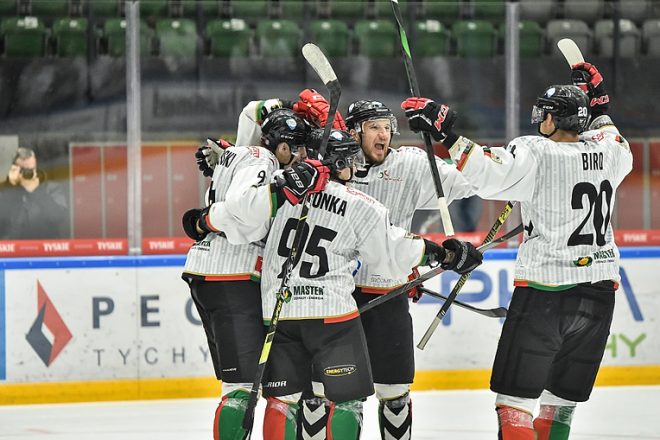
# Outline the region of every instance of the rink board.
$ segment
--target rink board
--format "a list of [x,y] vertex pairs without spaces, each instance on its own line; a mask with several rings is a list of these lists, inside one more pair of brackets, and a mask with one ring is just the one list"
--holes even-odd
[[[202,327],[185,283],[180,278],[184,256],[48,258],[0,260],[0,404],[43,402],[195,397],[218,395],[218,385],[212,377],[212,367]],[[603,385],[660,384],[660,323],[655,315],[660,308],[660,248],[623,248],[622,253],[622,280],[609,342],[597,383]],[[502,320],[483,317],[453,306],[424,351],[416,350],[417,373],[414,388],[418,390],[486,388]],[[506,306],[511,296],[515,251],[494,249],[465,286],[459,299],[482,308]],[[438,310],[439,303],[427,296],[411,308],[417,341]],[[457,278],[456,274],[444,274],[424,285],[447,294]]]

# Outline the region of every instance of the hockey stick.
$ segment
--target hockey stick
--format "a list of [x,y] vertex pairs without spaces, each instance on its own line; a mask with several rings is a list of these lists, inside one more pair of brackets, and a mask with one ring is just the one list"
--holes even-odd
[[[423,336],[417,346],[419,349],[423,350],[445,315],[447,311],[465,283],[470,278],[472,271],[461,276],[450,293],[447,300],[442,306]],[[515,202],[508,201],[506,205],[494,224],[485,238],[481,247],[485,246],[492,242],[494,237],[498,232],[512,211],[514,206]],[[514,232],[518,233],[522,232],[523,228],[522,224],[509,233]]]
[[[439,266],[428,271],[416,278],[392,290],[385,294],[381,295],[362,305],[359,309],[359,313],[363,313],[402,294],[445,271],[444,269]],[[488,242],[483,244],[476,249],[482,253],[519,234],[523,230],[523,226],[519,225],[518,227],[496,239]]]
[[[484,316],[494,318],[499,318],[506,317],[507,309],[503,307],[501,307],[490,309],[483,309],[472,306],[466,303],[462,302],[458,300],[454,300],[455,305],[466,309]],[[422,286],[418,286],[417,290],[425,294],[435,298],[441,299],[446,301],[449,298],[441,294],[428,289]]]
[[[280,314],[284,303],[290,301],[291,295],[289,288],[289,283],[295,266],[298,260],[298,253],[302,244],[303,232],[310,206],[310,199],[307,194],[303,199],[301,213],[296,226],[296,231],[289,255],[286,261],[282,282],[277,294],[277,298],[260,356],[256,374],[252,386],[242,426],[246,431],[247,437],[250,437],[254,421],[254,414],[258,399],[260,385],[263,379],[265,368],[276,332]],[[335,73],[322,51],[315,44],[309,43],[302,47],[303,56],[317,73],[328,89],[330,96],[329,112],[319,151],[322,158],[325,152],[338,106],[341,93],[341,88]]]
[[[423,133],[423,137],[425,144],[425,148],[438,200],[439,211],[441,216],[444,232],[446,236],[453,236],[455,232],[442,186],[439,173],[436,165],[435,156],[431,139],[429,133]],[[412,96],[421,97],[413,64],[409,45],[405,30],[403,26],[403,21],[399,7],[398,0],[391,0],[391,2],[399,34],[404,64]]]

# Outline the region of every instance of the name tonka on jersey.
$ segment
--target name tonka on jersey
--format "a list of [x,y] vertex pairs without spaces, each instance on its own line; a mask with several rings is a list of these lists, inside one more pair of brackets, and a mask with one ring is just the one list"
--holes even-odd
[[347,201],[339,198],[324,192],[320,192],[313,195],[311,202],[312,207],[316,208],[320,208],[337,215],[345,216],[346,213]]

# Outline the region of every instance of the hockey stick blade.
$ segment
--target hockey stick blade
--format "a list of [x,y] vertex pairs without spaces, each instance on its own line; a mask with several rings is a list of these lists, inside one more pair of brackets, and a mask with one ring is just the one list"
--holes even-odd
[[[450,293],[447,300],[436,315],[419,342],[417,348],[423,350],[445,315],[454,300],[471,275],[472,271],[462,275],[457,282]],[[503,210],[493,225],[485,238],[481,247],[486,246],[493,242],[493,238],[498,232],[512,211],[514,206],[515,202],[507,202]],[[523,230],[522,224],[505,235],[518,231],[515,235]]]
[[[435,160],[435,155],[430,135],[423,132],[423,136],[428,163],[431,170],[432,178],[436,191],[438,207],[442,221],[443,229],[446,236],[453,236],[455,233],[444,192]],[[398,0],[391,0],[392,8],[398,30],[404,65],[412,97],[413,96],[421,96],[412,60],[412,56],[409,44],[405,30]]]
[[[381,295],[362,305],[359,309],[359,313],[363,313],[408,291],[413,288],[418,286],[424,282],[444,272],[444,269],[438,266],[422,274],[418,277],[396,288],[385,294]],[[522,232],[524,226],[520,225],[518,227],[496,239],[481,245],[477,249],[482,253],[506,241]]]
[[304,57],[320,78],[325,85],[333,81],[337,81],[337,77],[331,65],[319,47],[312,43],[306,43],[301,50]]
[[341,94],[341,88],[336,75],[326,56],[319,47],[312,43],[308,43],[303,46],[302,51],[304,57],[320,78],[327,88],[330,95],[330,99],[328,115],[324,129],[322,140],[319,149],[319,153],[322,159],[325,152],[330,134],[335,118]]
[[[499,318],[506,317],[507,309],[503,307],[501,307],[490,309],[484,309],[478,308],[458,300],[454,300],[454,304],[467,310],[474,312],[483,316],[494,318]],[[417,289],[421,292],[432,297],[447,301],[448,298],[441,294],[428,289],[420,285]]]
[[570,67],[580,63],[584,63],[584,58],[578,46],[573,40],[568,38],[565,38],[558,41],[557,45]]

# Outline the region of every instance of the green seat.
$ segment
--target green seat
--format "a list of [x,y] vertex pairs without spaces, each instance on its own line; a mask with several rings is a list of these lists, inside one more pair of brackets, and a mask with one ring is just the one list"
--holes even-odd
[[346,23],[340,20],[317,20],[312,22],[310,27],[312,39],[323,51],[328,57],[343,57],[349,55],[350,36],[350,32]]
[[[521,57],[530,58],[537,57],[542,54],[544,45],[544,34],[542,29],[536,21],[523,20],[519,24],[519,41],[520,55]],[[501,29],[505,29],[504,25]]]
[[46,30],[42,22],[36,17],[22,17],[20,18],[9,18],[5,19],[0,22],[0,33],[4,38],[4,54],[8,57],[39,57],[44,56],[45,50],[45,46]]
[[268,5],[266,0],[232,0],[231,3],[232,14],[231,16],[235,18],[251,19],[260,18],[264,18],[268,16]]
[[398,35],[395,26],[391,20],[360,20],[355,23],[354,33],[359,46],[358,51],[360,55],[364,55],[371,58],[382,57],[394,57],[398,52]]
[[333,18],[341,18],[358,19],[363,17],[365,12],[365,2],[361,0],[330,0],[330,16]]
[[17,0],[0,0],[0,16],[16,16],[18,11],[17,6]]
[[458,0],[424,0],[423,5],[423,17],[430,19],[436,19],[446,23],[454,21],[460,17],[460,6]]
[[197,36],[196,25],[194,21],[190,19],[180,18],[182,19],[161,19],[156,22],[156,32],[159,42],[159,52],[161,57],[188,58],[194,58],[196,53],[197,43]]
[[302,31],[297,23],[289,20],[262,20],[257,24],[256,35],[261,57],[299,57],[301,54],[300,50],[301,46]]
[[505,19],[505,0],[473,0],[473,17],[476,19],[482,19],[499,22]]
[[98,17],[116,17],[120,15],[120,6],[117,0],[91,0],[88,4],[93,16]]
[[[528,20],[519,21],[519,53],[521,57],[528,58],[539,57],[543,52],[544,36],[543,30],[537,22]],[[503,40],[506,38],[506,27],[502,26],[499,30],[499,38]]]
[[69,15],[69,4],[68,0],[31,0],[31,15],[41,17],[64,16]]
[[63,57],[87,56],[87,20],[83,18],[63,18],[55,21],[52,28],[56,43],[56,55]]
[[305,2],[300,0],[281,0],[279,2],[281,9],[281,17],[289,19],[300,19],[304,17],[305,7]]
[[229,20],[213,20],[209,21],[206,27],[206,35],[210,42],[210,55],[216,57],[247,57],[250,53],[250,43],[252,36],[252,32],[243,19],[233,19]]
[[[107,40],[108,55],[115,57],[124,57],[126,53],[126,20],[122,19],[108,19],[105,23],[103,31],[104,35]],[[140,28],[140,44],[141,56],[146,56],[150,55],[150,51],[152,34],[145,21],[141,19]]]
[[[393,16],[393,11],[391,3],[391,0],[375,0],[375,13],[377,17],[388,18]],[[406,0],[399,0],[399,8],[403,17],[405,18],[407,13],[408,7]]]
[[168,0],[140,0],[140,13],[141,17],[145,18],[150,17],[168,17]]
[[420,22],[416,22],[415,29],[414,40],[410,42],[414,56],[419,57],[442,56],[449,54],[449,33],[445,26],[437,20],[427,20]]
[[[202,11],[202,15],[206,17],[214,17],[218,15],[219,9],[219,3],[215,0],[200,0],[199,2]],[[197,13],[197,8],[198,0],[182,0],[183,15],[187,17],[196,17]]]
[[467,21],[459,21],[453,27],[452,32],[456,40],[457,46],[457,54],[462,57],[481,58],[494,56],[496,51],[496,33],[494,27],[490,22],[477,20],[469,20]]

